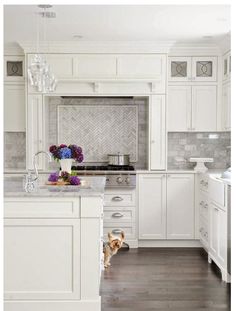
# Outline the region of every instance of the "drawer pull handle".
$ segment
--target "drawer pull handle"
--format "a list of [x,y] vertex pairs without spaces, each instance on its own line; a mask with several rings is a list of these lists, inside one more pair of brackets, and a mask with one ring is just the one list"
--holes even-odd
[[112,200],[118,202],[123,201],[123,198],[119,196],[116,196],[112,198]]
[[112,216],[112,217],[116,218],[120,218],[124,216],[124,215],[118,212],[117,213],[113,213]]
[[116,229],[112,230],[112,233],[117,234],[121,234],[122,232],[122,230],[120,229]]

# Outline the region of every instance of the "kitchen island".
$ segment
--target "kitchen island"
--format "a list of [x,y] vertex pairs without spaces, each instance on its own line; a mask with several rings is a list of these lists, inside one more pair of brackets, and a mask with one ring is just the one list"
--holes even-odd
[[105,182],[105,177],[90,177],[86,178],[90,185],[89,188],[70,191],[61,191],[57,188],[46,188],[40,186],[36,192],[28,193],[23,191],[22,179],[12,177],[5,180],[4,219],[4,252],[5,260],[4,269],[5,311],[76,311],[95,311],[101,309],[101,302],[99,294],[101,267],[101,247],[103,204],[103,198]]

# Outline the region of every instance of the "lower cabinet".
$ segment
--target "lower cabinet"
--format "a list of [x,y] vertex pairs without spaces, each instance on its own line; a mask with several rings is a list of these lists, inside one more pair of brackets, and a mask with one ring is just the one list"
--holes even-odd
[[225,211],[220,207],[213,202],[211,202],[210,205],[210,245],[209,250],[211,257],[212,255],[213,260],[216,260],[218,265],[222,268],[226,265],[227,250],[227,220],[226,211]]
[[167,239],[194,239],[194,178],[194,174],[168,174],[167,177]]
[[5,219],[4,241],[5,243],[4,259],[5,299],[80,299],[80,223],[80,219]]
[[[101,258],[101,219],[103,208],[103,198],[99,196],[87,197],[82,197],[11,197],[5,198],[4,207],[4,290],[5,306],[4,310],[9,311],[15,310],[20,311],[40,310],[51,311],[101,310],[99,291],[101,268],[100,264]],[[57,204],[59,210],[56,210]]]
[[144,175],[139,175],[139,239],[166,239],[166,174],[146,174]]
[[139,239],[167,239],[171,240],[176,239],[181,240],[194,239],[195,220],[194,213],[195,208],[194,199],[194,174],[143,174],[139,176]]

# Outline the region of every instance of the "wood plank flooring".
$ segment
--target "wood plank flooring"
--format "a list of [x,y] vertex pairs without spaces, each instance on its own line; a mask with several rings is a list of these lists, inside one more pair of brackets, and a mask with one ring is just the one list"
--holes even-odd
[[206,254],[203,249],[197,248],[140,248],[127,251],[121,251],[111,259],[112,266],[107,270],[103,272],[101,289],[102,301],[102,311],[130,311],[134,310],[151,311],[157,310],[180,311],[202,310],[203,311],[226,311],[230,310],[230,286],[222,282],[217,266],[208,264]]

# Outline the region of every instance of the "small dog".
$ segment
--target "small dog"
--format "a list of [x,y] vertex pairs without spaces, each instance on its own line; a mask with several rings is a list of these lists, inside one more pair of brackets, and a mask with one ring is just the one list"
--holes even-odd
[[108,233],[108,242],[104,243],[103,249],[104,257],[104,267],[107,268],[111,265],[110,262],[111,257],[117,253],[117,252],[122,246],[124,239],[124,232],[121,232],[120,236],[114,236],[110,233]]

